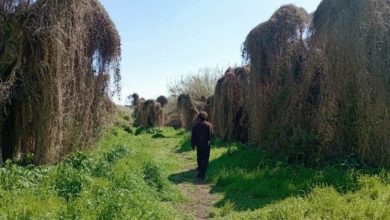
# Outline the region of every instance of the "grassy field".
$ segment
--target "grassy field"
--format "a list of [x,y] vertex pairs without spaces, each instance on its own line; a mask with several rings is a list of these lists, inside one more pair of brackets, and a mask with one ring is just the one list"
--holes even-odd
[[[183,156],[195,160],[195,154],[191,150],[189,143],[189,133],[169,128],[147,130],[130,127],[129,116],[118,113],[116,127],[106,131],[103,137],[89,150],[72,154],[56,166],[45,167],[21,166],[8,162],[0,171],[0,219],[179,219],[191,219],[194,215],[177,207],[189,202],[171,180],[188,179],[189,173],[183,172]],[[390,219],[390,176],[388,171],[358,167],[355,163],[348,160],[321,168],[308,168],[298,164],[294,165],[286,163],[282,157],[246,145],[216,141],[213,147],[207,182],[211,187],[211,195],[217,199],[209,216],[218,219]]]
[[209,180],[213,186],[213,192],[223,194],[222,198],[215,206],[212,216],[223,219],[390,219],[390,176],[387,171],[375,169],[357,169],[347,163],[334,164],[321,168],[308,168],[301,165],[293,165],[285,163],[280,157],[258,149],[254,149],[244,145],[224,144],[213,151],[213,159],[210,165],[210,171]]
[[[127,117],[123,116],[125,119],[118,123],[114,129],[107,131],[98,143],[89,150],[75,153],[69,156],[56,166],[45,167],[21,166],[8,162],[0,171],[0,219],[129,219],[129,215],[133,219],[185,219],[184,215],[173,208],[176,203],[186,202],[179,190],[167,179],[168,174],[177,169],[180,165],[170,150],[180,143],[181,137],[176,135],[176,131],[172,129],[164,129],[164,135],[171,135],[171,138],[157,138],[160,133],[156,131],[149,131],[149,133],[126,126]],[[140,132],[136,137],[135,132]]]

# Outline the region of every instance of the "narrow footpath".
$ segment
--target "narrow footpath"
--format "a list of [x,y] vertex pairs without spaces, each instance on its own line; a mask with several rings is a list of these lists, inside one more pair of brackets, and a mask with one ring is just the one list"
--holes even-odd
[[196,178],[196,161],[187,153],[179,153],[183,163],[183,169],[178,172],[172,176],[171,181],[178,185],[183,194],[188,198],[189,202],[182,204],[178,205],[177,209],[181,210],[187,214],[189,214],[200,220],[209,219],[210,215],[213,205],[216,201],[216,197],[211,193],[211,185],[206,181]]

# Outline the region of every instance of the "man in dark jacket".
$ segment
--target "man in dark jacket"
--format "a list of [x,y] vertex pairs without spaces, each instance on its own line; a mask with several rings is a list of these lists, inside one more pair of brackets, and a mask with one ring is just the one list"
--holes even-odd
[[197,119],[197,123],[193,126],[192,133],[191,144],[194,151],[195,147],[197,151],[198,174],[197,177],[204,179],[209,161],[210,154],[211,140],[213,136],[213,129],[211,123],[207,122],[208,117],[207,113],[202,111],[198,115]]

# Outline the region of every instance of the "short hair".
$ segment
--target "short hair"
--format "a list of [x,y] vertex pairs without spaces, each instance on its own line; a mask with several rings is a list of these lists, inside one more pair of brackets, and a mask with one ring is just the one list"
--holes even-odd
[[208,119],[208,114],[204,111],[200,111],[198,114],[197,119],[200,120],[204,121]]

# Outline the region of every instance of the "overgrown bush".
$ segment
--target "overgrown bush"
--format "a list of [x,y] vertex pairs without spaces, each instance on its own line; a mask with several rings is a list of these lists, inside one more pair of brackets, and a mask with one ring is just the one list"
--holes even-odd
[[98,0],[82,0],[74,1],[52,0],[0,0],[0,106],[2,110],[0,114],[0,146],[4,160],[13,159],[21,153],[34,152],[35,164],[55,164],[62,155],[84,147],[91,143],[100,133],[105,124],[110,121],[113,110],[113,104],[108,98],[115,93],[119,93],[120,87],[119,61],[121,52],[120,47],[120,38],[114,24],[105,10]]
[[[243,57],[251,63],[251,73],[249,105],[250,141],[262,146],[286,153],[293,153],[296,159],[316,160],[320,157],[343,157],[356,154],[365,163],[377,166],[390,166],[390,139],[389,88],[388,84],[390,63],[388,62],[390,43],[388,35],[390,24],[390,5],[388,1],[374,0],[351,1],[347,0],[323,0],[315,12],[311,15],[302,8],[291,5],[284,5],[276,11],[269,20],[260,24],[249,33],[244,43]],[[315,135],[316,139],[307,137]]]

